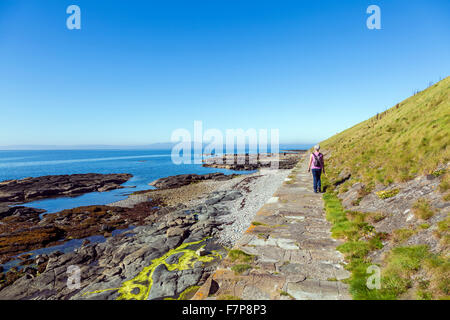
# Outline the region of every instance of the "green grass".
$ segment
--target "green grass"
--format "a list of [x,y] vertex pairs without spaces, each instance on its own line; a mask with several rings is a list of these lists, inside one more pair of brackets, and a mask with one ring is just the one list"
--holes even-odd
[[[382,283],[386,284],[381,289],[397,297],[416,285],[415,298],[428,300],[433,299],[449,299],[450,289],[450,260],[442,255],[435,254],[429,251],[428,245],[416,245],[418,246],[401,247],[397,247],[391,250],[386,259],[386,265],[382,273]],[[425,280],[413,277],[419,270],[423,270],[428,275],[430,280]]]
[[[354,241],[364,235],[369,235],[373,231],[373,227],[364,221],[364,215],[356,212],[350,212],[346,213],[342,206],[340,201],[335,194],[331,192],[326,192],[323,196],[325,202],[326,218],[333,224],[331,230],[333,238],[344,239]],[[347,217],[347,214],[352,217],[350,221]]]
[[450,175],[448,172],[444,174],[439,185],[439,191],[442,193],[444,193],[450,189]]
[[253,255],[250,255],[242,251],[237,249],[233,249],[228,252],[228,256],[232,262],[234,262],[238,261],[248,263],[253,261],[254,257]]
[[256,226],[266,226],[268,225],[257,221],[254,221],[250,223],[253,225]]
[[447,218],[439,222],[438,221],[437,227],[438,225],[438,231],[443,232],[449,231],[450,229],[450,217],[447,217]]
[[435,177],[438,177],[446,173],[446,170],[444,169],[440,169],[435,171],[432,173]]
[[378,212],[372,212],[367,214],[366,215],[366,220],[367,220],[372,223],[376,223],[381,221],[386,218],[386,215],[384,213]]
[[400,243],[404,242],[417,232],[415,230],[407,229],[398,229],[393,231],[393,241],[396,243]]
[[235,272],[236,275],[241,274],[250,269],[252,269],[252,266],[248,264],[236,264],[238,265],[233,265],[231,268],[231,270]]
[[397,247],[392,249],[386,258],[386,265],[382,272],[382,290],[385,294],[397,297],[406,292],[412,285],[411,276],[419,270],[424,260],[430,256],[430,255],[427,245],[418,245],[420,246],[402,247]]
[[435,213],[428,200],[424,199],[425,198],[420,198],[413,204],[412,209],[414,216],[419,219],[426,220],[432,217]]
[[281,289],[280,294],[280,296],[286,296],[292,299],[295,299],[293,296],[288,293],[289,292],[283,291]]
[[222,294],[217,297],[217,300],[242,300],[242,298],[235,296],[227,294]]
[[393,182],[400,182],[409,180],[421,174],[434,174],[442,177],[443,181],[440,188],[442,192],[450,188],[449,174],[435,170],[439,165],[450,161],[450,153],[448,136],[450,136],[450,76],[438,83],[389,109],[334,136],[321,143],[322,149],[331,152],[331,157],[326,157],[327,167],[327,174],[332,181],[336,181],[340,172],[345,169],[351,169],[353,182],[360,181],[369,186],[379,183],[387,186]]
[[391,297],[380,296],[378,290],[369,290],[366,285],[367,279],[370,275],[366,273],[367,268],[373,263],[366,257],[370,251],[382,248],[381,235],[373,232],[373,227],[369,225],[365,220],[366,215],[358,212],[345,212],[340,201],[333,192],[329,191],[323,195],[325,206],[327,220],[332,223],[332,237],[346,240],[348,241],[336,248],[343,254],[347,262],[346,269],[351,272],[350,278],[344,281],[350,285],[350,292],[354,299],[360,300],[371,299],[386,299]]
[[448,193],[443,196],[443,200],[446,201],[450,201],[450,192]]
[[438,238],[440,239],[441,243],[444,247],[448,249],[450,246],[450,217],[447,216],[445,219],[437,223],[437,230],[435,230],[433,234]]
[[[428,288],[419,287],[415,292],[415,299],[449,299],[450,264],[449,259],[439,255],[431,253],[427,245],[395,247],[388,252],[381,268],[381,289],[367,289],[367,280],[370,275],[366,272],[368,267],[374,264],[368,257],[370,252],[383,248],[381,239],[386,239],[386,233],[375,233],[372,227],[366,223],[370,215],[353,211],[345,212],[337,196],[329,191],[323,195],[327,218],[332,224],[332,236],[336,238],[345,239],[345,243],[336,248],[343,254],[347,263],[345,268],[351,272],[351,277],[343,281],[349,284],[349,290],[355,300],[392,300],[398,298],[422,280],[412,277],[422,268],[430,277]],[[400,229],[393,233],[394,242],[401,243],[417,232],[416,230]],[[449,231],[450,217],[438,223],[438,230],[445,234]],[[424,229],[427,226],[419,226]]]
[[200,287],[201,286],[191,286],[182,292],[179,296],[177,300],[189,300],[193,297]]

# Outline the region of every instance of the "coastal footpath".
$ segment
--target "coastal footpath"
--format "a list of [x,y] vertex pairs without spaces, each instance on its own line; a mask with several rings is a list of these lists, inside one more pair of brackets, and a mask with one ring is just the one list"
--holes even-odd
[[331,225],[326,219],[321,194],[315,194],[312,190],[312,179],[310,174],[306,172],[308,156],[306,154],[292,171],[290,175],[261,209],[257,213],[250,226],[221,263],[219,267],[194,296],[194,300],[234,299],[253,300],[284,300],[351,299],[346,285],[339,281],[349,277],[349,272],[344,269],[344,257],[335,249],[341,242],[331,239]]
[[[321,202],[320,196],[297,189],[297,199],[288,196],[298,182],[308,178],[301,174],[290,176],[296,180],[285,182],[272,200],[261,209],[252,225],[214,274],[196,294],[194,299],[349,299],[341,280],[353,299],[362,300],[448,300],[450,296],[450,174],[449,170],[450,162],[450,76],[388,109],[320,143],[327,169],[322,185],[326,191]],[[289,211],[301,195],[306,202],[298,207],[299,221],[293,221],[297,215]],[[317,267],[322,259],[329,261],[329,269]],[[370,277],[372,286],[366,286]],[[288,273],[294,269],[296,276]],[[320,238],[321,232],[328,237]]]
[[[82,207],[46,215],[41,219],[35,209],[14,207],[1,216],[0,248],[5,253],[4,261],[19,259],[19,267],[0,268],[0,299],[319,299],[350,299],[398,299],[448,299],[450,295],[450,262],[449,258],[450,220],[450,148],[450,76],[385,111],[340,133],[321,143],[328,174],[323,177],[324,194],[313,194],[311,177],[306,171],[304,152],[283,155],[281,170],[270,170],[265,157],[260,157],[258,171],[252,174],[228,176],[217,174],[172,176],[152,183],[161,188],[133,194],[127,199],[105,206]],[[28,249],[65,241],[73,237],[83,240],[83,245],[74,251],[36,255]],[[243,159],[235,167],[213,159],[210,166],[240,170],[251,168],[249,155],[230,155],[232,160]],[[79,289],[69,288],[67,271],[72,265],[80,268],[81,281]],[[366,286],[371,271],[379,270],[379,286],[375,289]],[[103,234],[106,240],[100,243],[89,243],[83,236]],[[24,229],[19,232],[13,232],[17,225]],[[80,221],[88,221],[89,225],[81,226]]]

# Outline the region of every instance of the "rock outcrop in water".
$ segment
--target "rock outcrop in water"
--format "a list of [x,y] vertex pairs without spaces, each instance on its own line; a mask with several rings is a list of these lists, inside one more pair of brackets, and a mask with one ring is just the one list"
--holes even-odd
[[107,174],[87,173],[89,174],[55,175],[45,176],[32,178],[32,177],[19,180],[11,180],[0,182],[0,202],[13,203],[18,203],[29,202],[41,199],[53,197],[60,197],[75,196],[91,192],[102,192],[120,188],[123,188],[122,184],[129,180],[133,176],[130,174]]
[[223,181],[228,180],[234,178],[239,175],[234,174],[228,175],[221,173],[211,173],[207,174],[200,175],[196,174],[184,174],[166,177],[153,181],[150,185],[155,187],[159,189],[163,189],[176,188],[186,185],[199,182],[201,181],[210,180]]
[[239,171],[249,171],[256,170],[260,168],[273,168],[278,166],[278,169],[292,169],[297,163],[299,159],[299,154],[303,154],[305,151],[298,151],[294,153],[282,153],[278,154],[278,159],[275,155],[259,154],[240,154],[217,156],[206,159],[203,164],[204,167],[220,168]]

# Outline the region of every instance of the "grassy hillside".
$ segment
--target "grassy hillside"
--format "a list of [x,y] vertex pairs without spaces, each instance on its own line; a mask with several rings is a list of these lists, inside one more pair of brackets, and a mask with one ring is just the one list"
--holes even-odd
[[339,173],[347,168],[351,171],[353,183],[357,181],[361,181],[372,187],[377,183],[387,185],[393,182],[407,181],[419,174],[426,174],[433,173],[440,164],[447,163],[450,159],[449,141],[450,137],[450,76],[387,110],[332,137],[321,143],[322,149],[331,151],[328,157],[328,172],[331,180],[336,179]]
[[[450,299],[450,261],[449,257],[450,239],[450,219],[445,211],[431,206],[429,199],[417,198],[410,209],[415,218],[411,220],[401,215],[398,219],[388,212],[373,212],[361,207],[360,198],[351,205],[358,207],[358,211],[347,210],[342,204],[335,191],[343,192],[356,182],[361,181],[365,186],[361,196],[372,194],[377,184],[388,185],[394,182],[403,182],[423,174],[433,174],[440,177],[438,190],[443,196],[443,201],[450,201],[450,171],[443,169],[450,160],[449,144],[450,138],[450,77],[447,78],[378,115],[340,133],[321,143],[326,159],[328,175],[324,179],[324,184],[330,187],[324,195],[327,218],[332,224],[332,236],[345,242],[337,248],[344,255],[347,262],[346,269],[351,271],[351,277],[345,281],[350,284],[350,291],[354,299]],[[385,250],[382,263],[377,264],[381,269],[380,289],[374,290],[367,288],[368,268],[374,264],[372,257],[381,249]],[[377,194],[380,199],[392,197],[402,192],[397,188]],[[351,174],[351,179],[343,183],[334,191],[331,183],[343,179],[342,172]],[[382,232],[376,228],[379,221],[392,227]],[[396,201],[408,201],[400,197]],[[404,243],[415,237],[414,241]]]

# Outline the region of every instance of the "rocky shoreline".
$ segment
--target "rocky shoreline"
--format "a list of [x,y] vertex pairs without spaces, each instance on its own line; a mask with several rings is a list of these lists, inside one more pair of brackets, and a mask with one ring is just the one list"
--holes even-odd
[[16,205],[41,199],[68,196],[75,196],[91,192],[103,192],[123,188],[121,184],[129,180],[133,176],[129,174],[82,174],[51,176],[47,176],[0,182],[0,263],[5,263],[17,255],[31,250],[54,246],[71,239],[78,239],[94,235],[107,235],[115,229],[127,228],[130,223],[142,224],[148,221],[149,212],[155,212],[159,203],[154,201],[136,208],[132,211],[124,209],[105,206],[94,206],[80,207],[42,216],[47,211],[39,209]]
[[[24,267],[15,267],[6,272],[0,273],[0,299],[174,299],[184,297],[204,281],[227,252],[224,246],[232,246],[250,224],[255,213],[268,199],[291,171],[262,169],[258,172],[247,175],[235,175],[211,174],[202,176],[186,175],[163,178],[152,183],[160,189],[137,192],[125,200],[105,206],[82,207],[44,216],[37,226],[49,234],[44,245],[49,246],[59,237],[81,238],[94,234],[107,235],[106,241],[99,243],[84,243],[80,248],[68,253],[54,252],[50,254],[30,255],[22,257]],[[67,283],[69,266],[80,267],[81,280],[79,289],[69,289]],[[111,230],[130,228],[135,227],[111,238]],[[21,220],[15,223],[30,223],[30,219]],[[37,242],[36,248],[45,242]],[[0,233],[0,249],[2,243]]]

